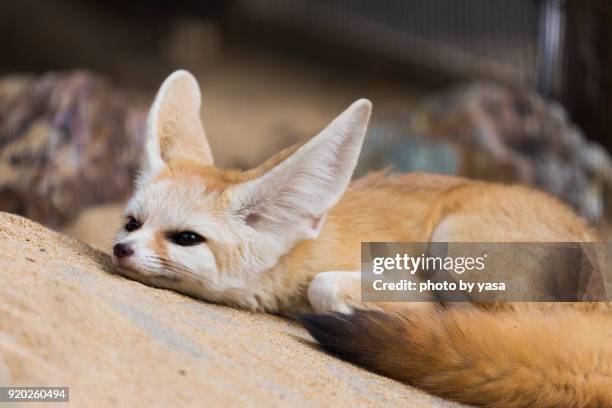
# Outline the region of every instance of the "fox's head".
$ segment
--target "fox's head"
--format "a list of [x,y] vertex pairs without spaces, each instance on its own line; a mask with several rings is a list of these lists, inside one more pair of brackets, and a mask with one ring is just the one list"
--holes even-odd
[[125,209],[125,226],[117,235],[113,259],[123,274],[148,284],[172,289],[212,301],[224,301],[224,293],[244,288],[256,281],[261,272],[275,265],[281,257],[302,241],[316,238],[324,226],[326,213],[337,203],[347,187],[358,159],[371,110],[371,102],[362,99],[354,103],[316,136],[301,146],[287,149],[253,170],[246,171],[222,170],[214,166],[211,152],[200,118],[201,95],[197,81],[187,71],[177,71],[165,80],[159,91],[149,113],[147,140],[141,169],[134,192]]

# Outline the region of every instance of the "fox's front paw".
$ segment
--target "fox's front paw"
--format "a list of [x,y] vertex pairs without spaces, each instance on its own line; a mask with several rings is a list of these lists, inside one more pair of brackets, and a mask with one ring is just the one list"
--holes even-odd
[[308,288],[308,298],[311,305],[316,313],[335,312],[346,314],[352,313],[353,307],[360,300],[354,297],[359,295],[359,275],[355,276],[355,272],[343,272],[334,271],[330,272],[322,272],[316,275]]

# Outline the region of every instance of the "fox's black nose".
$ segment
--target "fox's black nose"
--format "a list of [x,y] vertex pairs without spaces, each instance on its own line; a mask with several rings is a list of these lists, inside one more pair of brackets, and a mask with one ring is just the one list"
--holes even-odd
[[128,257],[129,256],[133,254],[134,252],[132,248],[129,244],[121,243],[117,243],[119,244],[114,245],[113,250],[114,255],[118,258]]

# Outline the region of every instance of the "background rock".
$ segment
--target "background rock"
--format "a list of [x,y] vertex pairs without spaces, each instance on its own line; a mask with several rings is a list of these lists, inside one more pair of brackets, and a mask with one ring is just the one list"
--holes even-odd
[[588,141],[579,129],[571,123],[561,105],[524,88],[508,86],[490,82],[475,82],[428,96],[408,115],[376,124],[370,129],[358,171],[363,174],[369,169],[389,165],[399,171],[423,171],[461,175],[478,179],[533,185],[556,196],[572,206],[582,215],[594,224],[598,224],[610,209],[609,195],[612,190],[612,161],[609,155],[600,145]]
[[144,140],[147,108],[113,87],[103,78],[88,72],[77,71],[62,73],[50,73],[37,78],[21,77],[8,77],[0,81],[0,210],[17,213],[50,226],[56,227],[74,219],[82,208],[124,199],[131,189],[132,179],[138,166]]

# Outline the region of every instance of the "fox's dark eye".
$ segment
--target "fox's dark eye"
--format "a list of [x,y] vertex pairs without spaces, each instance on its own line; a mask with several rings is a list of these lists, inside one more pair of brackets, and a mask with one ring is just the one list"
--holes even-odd
[[191,246],[199,244],[205,241],[205,238],[198,234],[194,232],[190,231],[182,231],[182,232],[175,234],[171,236],[171,240],[178,245],[183,246]]
[[125,230],[129,232],[131,232],[140,228],[140,224],[135,218],[131,217],[129,217],[128,222],[125,226]]

